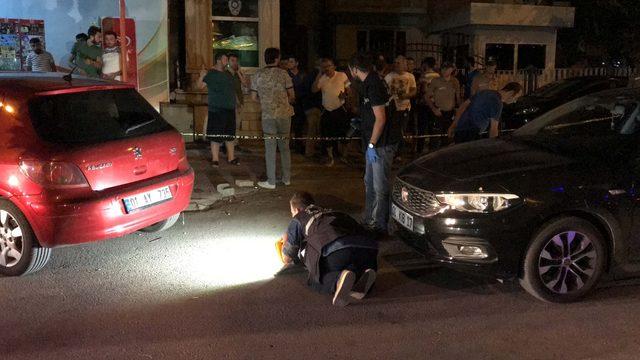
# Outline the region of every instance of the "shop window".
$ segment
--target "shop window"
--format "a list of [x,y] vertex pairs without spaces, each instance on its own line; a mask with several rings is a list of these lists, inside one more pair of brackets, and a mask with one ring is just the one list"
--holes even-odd
[[213,27],[213,52],[222,51],[226,53],[236,53],[239,57],[241,66],[246,67],[259,67],[259,58],[258,35],[259,30],[258,5],[258,0],[212,0],[213,16],[212,15]]
[[487,44],[485,51],[485,61],[491,60],[495,60],[497,63],[497,70],[514,70],[514,60],[515,44]]
[[538,69],[544,69],[546,62],[546,45],[518,45],[518,69],[526,69],[532,67]]

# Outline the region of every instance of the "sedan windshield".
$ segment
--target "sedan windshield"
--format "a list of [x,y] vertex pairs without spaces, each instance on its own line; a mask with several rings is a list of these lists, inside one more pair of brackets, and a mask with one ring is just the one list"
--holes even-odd
[[639,109],[639,102],[632,96],[596,96],[578,98],[545,114],[519,129],[513,135],[517,137],[529,136],[601,136],[615,134],[635,134],[640,124]]
[[523,141],[563,153],[569,153],[577,151],[587,152],[610,151],[619,145],[628,143],[629,138],[640,131],[640,104],[634,95],[616,93],[615,95],[589,96],[577,99],[555,109],[541,116],[513,133],[512,139]]
[[583,80],[577,79],[565,79],[557,82],[552,83],[541,88],[536,91],[531,95],[535,97],[551,98],[556,97],[562,94],[571,93],[575,92],[582,89],[585,84]]

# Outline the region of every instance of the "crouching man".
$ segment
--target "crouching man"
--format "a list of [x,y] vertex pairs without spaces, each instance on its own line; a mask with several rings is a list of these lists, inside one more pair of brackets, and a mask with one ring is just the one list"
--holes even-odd
[[378,246],[376,241],[370,237],[357,221],[346,214],[318,207],[314,203],[312,196],[306,192],[298,192],[290,200],[291,212],[293,219],[290,223],[284,238],[283,255],[284,262],[288,264],[299,261],[305,265],[309,274],[308,282],[311,288],[321,293],[333,294],[333,305],[340,306],[346,306],[354,299],[359,300],[364,298],[371,288],[376,278]]

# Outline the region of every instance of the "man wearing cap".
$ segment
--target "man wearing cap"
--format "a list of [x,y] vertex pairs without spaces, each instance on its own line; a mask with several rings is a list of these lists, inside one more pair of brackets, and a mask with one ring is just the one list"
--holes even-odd
[[[433,79],[427,87],[426,91],[425,100],[433,115],[429,120],[428,131],[429,135],[446,135],[448,130],[452,123],[455,113],[456,106],[460,103],[460,85],[454,74],[456,69],[452,63],[447,62],[442,64],[441,69],[441,76]],[[439,149],[441,145],[445,145],[449,141],[444,137],[435,137],[430,139],[429,146],[431,151]]]

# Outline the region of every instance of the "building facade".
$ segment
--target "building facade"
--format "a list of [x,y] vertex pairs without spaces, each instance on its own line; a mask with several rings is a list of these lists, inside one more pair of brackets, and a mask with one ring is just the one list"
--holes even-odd
[[[170,36],[175,37],[171,49],[171,58],[174,65],[172,76],[176,104],[164,103],[163,113],[187,120],[193,117],[194,121],[192,128],[196,133],[203,134],[207,118],[207,91],[196,87],[196,82],[202,69],[209,69],[214,66],[214,52],[233,53],[239,55],[241,65],[245,74],[251,76],[259,67],[264,66],[263,51],[269,47],[280,47],[280,0],[170,0],[171,17],[174,21]],[[245,104],[240,114],[240,135],[255,135],[261,132],[259,103],[252,101],[245,87]]]
[[540,69],[555,69],[557,34],[559,28],[574,27],[575,8],[569,6],[568,2],[531,0],[447,0],[447,1],[429,1],[430,22],[427,27],[431,41],[438,42],[447,56],[465,55],[476,56],[481,62],[493,57],[497,62],[499,70],[520,70],[532,67]]
[[296,6],[296,22],[309,30],[319,30],[321,35],[305,34],[311,31],[296,31],[304,38],[295,40],[291,43],[307,43],[311,60],[316,56],[333,56],[340,62],[346,61],[353,53],[364,51],[384,55],[389,58],[402,54],[419,59],[429,56],[435,57],[439,62],[445,59],[452,61],[469,56],[474,56],[482,63],[488,58],[497,59],[501,70],[517,70],[532,66],[542,69],[555,68],[556,45],[558,28],[573,27],[575,11],[567,2],[536,0],[400,0],[396,1],[374,0],[299,0],[290,6]]

